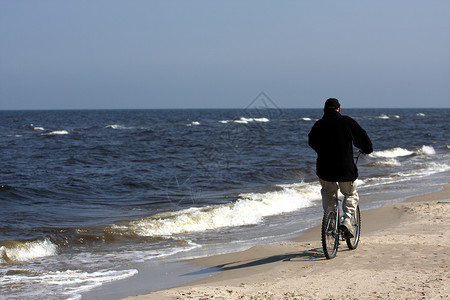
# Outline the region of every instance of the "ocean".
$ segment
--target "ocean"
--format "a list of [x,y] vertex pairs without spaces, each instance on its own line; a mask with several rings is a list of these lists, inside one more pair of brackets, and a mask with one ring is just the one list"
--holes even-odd
[[[263,101],[243,109],[123,110],[0,111],[0,294],[2,299],[80,299],[83,293],[108,283],[137,276],[139,263],[166,262],[245,249],[257,244],[287,241],[313,226],[319,225],[322,213],[319,184],[315,174],[315,152],[307,146],[307,135],[314,122],[322,116],[322,109],[280,109]],[[351,116],[367,131],[374,145],[374,153],[360,158],[358,186],[362,211],[386,204],[403,201],[409,196],[430,192],[449,182],[450,150],[450,109],[343,109],[342,114]]]

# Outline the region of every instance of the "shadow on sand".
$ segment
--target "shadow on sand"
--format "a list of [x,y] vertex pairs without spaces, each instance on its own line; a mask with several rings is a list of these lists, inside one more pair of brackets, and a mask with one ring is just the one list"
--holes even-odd
[[188,276],[205,274],[210,273],[216,273],[222,271],[234,270],[257,266],[267,264],[278,262],[284,262],[307,261],[318,261],[325,260],[323,253],[321,248],[314,248],[312,249],[306,250],[299,253],[289,253],[280,255],[276,255],[258,259],[254,260],[238,261],[228,263],[206,268],[198,271],[184,274],[181,276]]

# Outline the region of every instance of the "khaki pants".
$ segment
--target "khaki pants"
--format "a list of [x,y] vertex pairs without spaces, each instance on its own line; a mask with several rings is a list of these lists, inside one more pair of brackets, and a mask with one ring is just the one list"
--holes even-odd
[[321,191],[322,197],[322,202],[324,210],[329,206],[331,206],[334,204],[334,200],[338,197],[338,193],[339,189],[344,196],[343,206],[343,210],[345,214],[349,216],[349,217],[353,215],[355,211],[359,201],[359,196],[356,190],[356,182],[331,182],[323,180],[319,178],[322,187]]

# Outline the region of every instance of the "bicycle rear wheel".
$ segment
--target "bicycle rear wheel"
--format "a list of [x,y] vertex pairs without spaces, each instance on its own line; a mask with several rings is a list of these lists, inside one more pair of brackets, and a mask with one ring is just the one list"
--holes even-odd
[[352,224],[355,230],[354,229],[355,234],[353,238],[346,238],[346,241],[348,248],[352,250],[357,248],[359,241],[360,235],[361,223],[360,210],[358,205],[357,207],[354,216],[352,216],[351,221]]
[[339,243],[338,220],[338,216],[336,211],[334,207],[328,207],[325,211],[322,222],[321,236],[322,240],[322,244],[324,253],[327,259],[331,259],[335,257],[337,253]]

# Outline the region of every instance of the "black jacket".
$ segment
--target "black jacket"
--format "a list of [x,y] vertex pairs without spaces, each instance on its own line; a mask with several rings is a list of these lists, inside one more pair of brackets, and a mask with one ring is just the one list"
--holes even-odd
[[344,116],[336,111],[326,111],[321,119],[314,124],[308,136],[308,143],[317,153],[316,173],[318,177],[326,181],[339,182],[355,181],[358,176],[358,171],[354,162],[353,151],[353,145],[361,150],[363,153],[368,154],[373,151],[372,143],[365,130],[361,128],[357,122],[348,116]]

